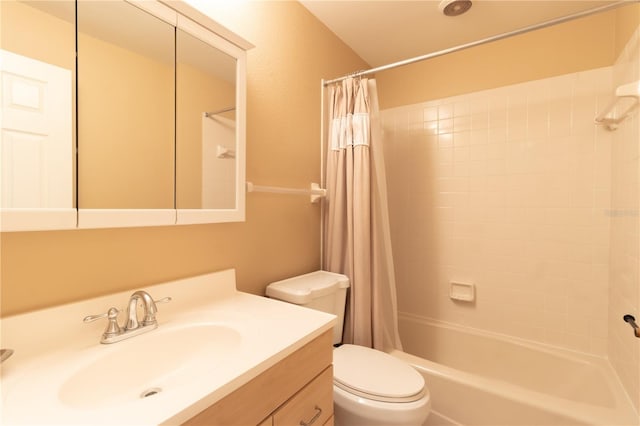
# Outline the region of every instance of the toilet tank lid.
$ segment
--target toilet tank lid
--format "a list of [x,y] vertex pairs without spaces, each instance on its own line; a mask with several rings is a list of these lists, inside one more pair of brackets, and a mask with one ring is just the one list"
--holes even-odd
[[266,296],[296,304],[305,304],[310,303],[313,299],[331,294],[341,289],[349,287],[349,279],[345,275],[321,270],[271,283],[266,287]]

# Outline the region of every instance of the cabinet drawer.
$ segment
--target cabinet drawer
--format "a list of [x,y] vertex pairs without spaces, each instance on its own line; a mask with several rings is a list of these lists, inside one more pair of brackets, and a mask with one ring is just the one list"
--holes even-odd
[[322,425],[333,416],[333,375],[332,366],[331,365],[307,385],[278,410],[274,414],[272,423],[276,426],[297,425],[314,425],[318,426]]

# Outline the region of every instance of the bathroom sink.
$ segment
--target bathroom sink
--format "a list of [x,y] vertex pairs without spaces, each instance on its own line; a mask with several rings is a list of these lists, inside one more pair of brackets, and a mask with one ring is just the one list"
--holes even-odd
[[210,324],[198,324],[173,328],[168,330],[158,329],[146,334],[114,345],[113,350],[79,369],[61,385],[58,396],[63,404],[78,408],[95,408],[123,401],[149,397],[197,379],[203,371],[222,367],[221,362],[240,345],[241,339],[240,334],[230,327]]
[[0,367],[0,424],[114,425],[121,424],[143,426],[183,423],[242,386],[333,326],[333,317],[327,314],[236,291],[233,269],[155,285],[144,289],[153,295],[171,295],[173,302],[161,306],[157,314],[158,328],[111,344],[99,343],[106,324],[99,322],[88,324],[81,320],[89,313],[104,312],[105,307],[119,306],[131,297],[131,290],[1,319],[2,347],[14,349],[14,355]]
[[[47,360],[46,365],[34,366],[32,377],[24,380],[13,389],[9,399],[28,397],[33,402],[56,403],[50,400],[57,397],[59,403],[71,410],[95,411],[123,404],[129,404],[164,393],[179,391],[182,386],[198,381],[203,374],[225,368],[225,362],[242,346],[242,334],[230,326],[206,322],[162,326],[145,334],[110,345],[99,345],[73,355],[68,355],[63,362],[56,362],[56,368],[51,368],[52,360]],[[32,386],[32,379],[47,385]]]

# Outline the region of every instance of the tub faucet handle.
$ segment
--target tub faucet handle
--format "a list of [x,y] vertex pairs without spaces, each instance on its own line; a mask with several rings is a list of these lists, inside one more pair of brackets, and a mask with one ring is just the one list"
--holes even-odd
[[14,351],[11,349],[0,349],[0,362],[3,362],[13,355]]
[[634,331],[634,335],[639,338],[640,338],[640,329],[636,322],[634,315],[626,314],[623,318],[624,321],[630,324]]

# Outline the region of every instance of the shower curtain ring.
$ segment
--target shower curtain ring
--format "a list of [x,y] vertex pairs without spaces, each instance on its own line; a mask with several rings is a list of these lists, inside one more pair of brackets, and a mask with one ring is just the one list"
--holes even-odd
[[361,69],[351,73],[348,75],[349,77],[354,78],[361,79],[364,74],[366,71],[365,69]]

